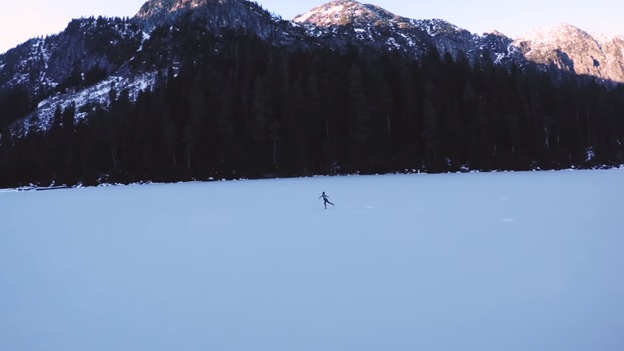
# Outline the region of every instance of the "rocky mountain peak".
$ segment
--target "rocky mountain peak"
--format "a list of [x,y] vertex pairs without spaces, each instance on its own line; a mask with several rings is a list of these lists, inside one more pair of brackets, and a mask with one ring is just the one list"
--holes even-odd
[[297,23],[303,23],[312,24],[320,27],[339,26],[343,26],[351,24],[360,24],[371,23],[404,21],[407,20],[375,5],[365,4],[351,0],[335,0],[314,8],[306,13],[297,16],[292,20]]
[[484,36],[490,36],[488,35],[503,37],[507,38],[507,35],[495,29],[490,30],[483,33]]
[[232,1],[230,0],[149,0],[142,6],[136,16],[137,18],[146,19],[154,16],[172,13],[182,10],[186,10],[198,7],[203,6],[209,3],[217,3],[222,4]]
[[595,40],[589,33],[575,26],[565,23],[559,23],[557,24],[536,29],[523,34],[516,38],[517,41],[530,42],[535,44],[552,45],[560,45],[566,42],[576,41]]
[[570,24],[564,23],[533,30],[520,36],[514,40],[513,45],[519,48],[527,60],[545,65],[553,65],[558,68],[581,75],[585,75],[618,82],[624,82],[624,70],[622,70],[622,49],[624,42],[619,42],[615,39],[606,41]]
[[160,25],[173,23],[179,18],[189,13],[196,18],[202,18],[209,27],[220,22],[222,26],[227,26],[238,27],[238,25],[231,25],[235,22],[244,22],[252,17],[265,17],[268,13],[262,9],[259,5],[254,2],[243,0],[148,0],[141,8],[134,18],[144,23],[147,31]]

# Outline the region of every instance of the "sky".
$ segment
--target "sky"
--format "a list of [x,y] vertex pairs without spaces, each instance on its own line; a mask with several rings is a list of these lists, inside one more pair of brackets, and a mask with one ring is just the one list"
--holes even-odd
[[[577,0],[527,0],[510,3],[497,0],[480,0],[464,1],[448,0],[426,1],[396,0],[372,0],[363,2],[378,5],[396,14],[415,19],[441,18],[475,33],[481,33],[495,29],[513,38],[532,29],[564,22],[574,25],[587,31],[624,34],[624,25],[620,18],[624,10],[624,2],[620,0],[595,0],[590,2]],[[2,4],[0,15],[0,52],[3,52],[33,37],[57,33],[63,30],[72,18],[94,15],[117,16],[123,17],[136,15],[144,0],[62,0],[30,0],[28,1],[8,1]],[[262,6],[288,20],[327,1],[321,0],[301,0],[297,1],[275,0],[259,0]]]
[[[624,234],[621,221],[624,175],[623,170],[327,177],[121,186],[40,191],[0,191],[0,350],[22,351],[249,350],[292,351],[344,350],[581,351],[624,351],[624,283],[621,270],[624,265]],[[335,205],[325,210],[319,196],[324,190]]]

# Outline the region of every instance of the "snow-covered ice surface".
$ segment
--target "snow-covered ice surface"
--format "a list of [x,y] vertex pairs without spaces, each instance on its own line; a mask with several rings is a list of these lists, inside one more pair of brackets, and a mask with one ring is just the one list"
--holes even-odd
[[[448,350],[624,350],[624,226],[622,220],[624,193],[624,170],[592,171],[365,176],[152,185],[0,193],[0,349],[14,351],[73,350]],[[324,210],[319,195],[325,190],[337,206]]]

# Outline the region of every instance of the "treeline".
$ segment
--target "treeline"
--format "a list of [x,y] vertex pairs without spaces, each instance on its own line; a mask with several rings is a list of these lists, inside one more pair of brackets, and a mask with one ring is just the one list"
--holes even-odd
[[[4,136],[0,141],[0,187],[30,184],[96,184],[100,182],[174,181],[191,179],[283,177],[318,174],[379,173],[419,170],[427,172],[548,169],[624,164],[624,88],[608,89],[596,83],[581,83],[574,79],[557,82],[538,72],[509,71],[490,62],[472,65],[461,59],[456,61],[433,50],[421,60],[411,60],[397,54],[380,54],[349,47],[343,52],[320,48],[295,51],[272,46],[253,36],[235,33],[219,36],[185,36],[178,49],[179,68],[162,75],[155,90],[140,93],[136,101],[131,101],[128,91],[110,91],[111,106],[94,108],[85,119],[75,124],[75,106],[57,110],[50,131],[39,131],[33,126],[27,137],[17,139]],[[143,65],[156,64],[143,57]]]
[[22,85],[16,85],[15,87],[0,89],[0,132],[4,129],[8,128],[9,124],[13,123],[33,109],[34,104],[27,91]]

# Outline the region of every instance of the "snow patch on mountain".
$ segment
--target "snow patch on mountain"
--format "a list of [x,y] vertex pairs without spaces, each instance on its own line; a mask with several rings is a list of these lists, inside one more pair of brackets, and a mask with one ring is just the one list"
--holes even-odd
[[500,64],[505,57],[506,56],[505,53],[495,53],[495,58],[494,63],[496,64]]
[[293,21],[297,23],[307,22],[311,17],[316,16],[321,16],[325,17],[324,21],[328,24],[333,16],[334,18],[338,16],[340,12],[344,9],[344,5],[335,5],[328,8],[324,8],[320,10],[314,9],[304,14],[295,17]]
[[143,50],[143,46],[151,37],[151,33],[145,32],[146,31],[142,32],[142,36],[141,45],[140,43],[138,50],[137,48],[137,52],[141,52]]
[[307,12],[294,18],[292,22],[299,23],[304,23],[319,26],[329,27],[330,26],[343,26],[351,24],[366,25],[395,22],[393,23],[408,21],[408,19],[398,16],[378,6],[369,4],[363,4],[356,1],[348,0],[336,0],[314,8]]
[[559,23],[554,25],[538,28],[525,33],[516,38],[516,41],[529,41],[535,43],[537,43],[542,46],[557,46],[564,42],[568,42],[581,37],[590,40],[596,40],[589,34],[581,29],[566,23]]
[[386,42],[388,46],[394,49],[399,50],[403,47],[398,43],[394,37],[390,37]]
[[590,32],[590,35],[598,41],[602,43],[606,43],[615,41],[620,40],[620,41],[624,41],[624,35],[619,34],[615,33],[601,32]]
[[464,30],[444,20],[440,19],[420,20],[415,20],[413,19],[409,21],[414,27],[423,28],[432,37],[442,34],[450,34],[460,32]]
[[513,45],[519,48],[527,60],[547,66],[552,66],[581,75],[593,76],[607,81],[624,82],[624,73],[622,69],[624,62],[624,40],[618,39],[618,36],[603,36],[595,37],[588,32],[566,23],[562,23],[541,28],[525,33],[514,40]]
[[128,89],[130,100],[135,101],[141,91],[149,91],[156,84],[157,72],[150,72],[148,73],[140,74],[130,77],[112,76],[101,82],[93,86],[77,91],[52,96],[40,102],[37,107],[36,111],[25,118],[25,123],[14,124],[13,135],[20,136],[28,135],[29,129],[40,130],[46,130],[50,128],[55,111],[59,107],[64,110],[73,104],[76,108],[76,122],[83,120],[95,106],[107,107],[110,103],[110,92],[112,88],[119,92]]

